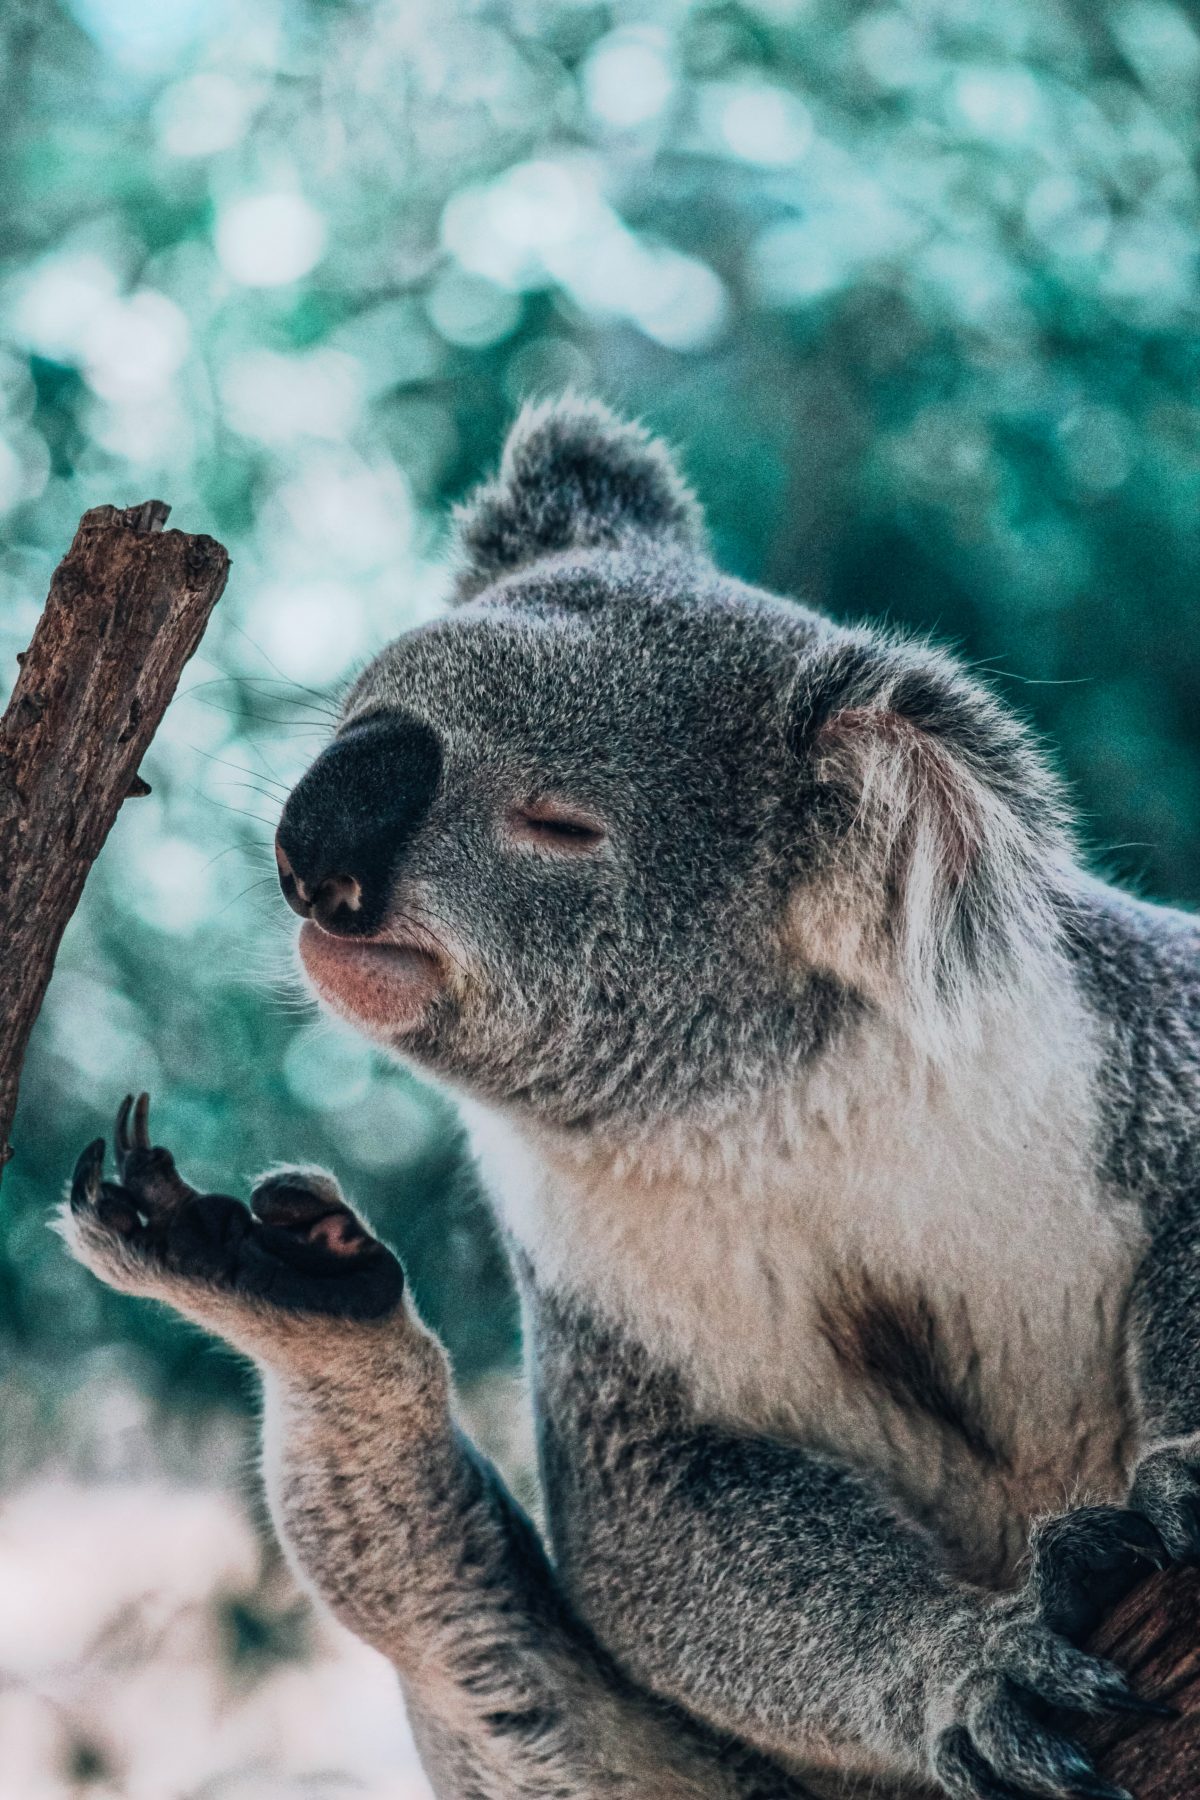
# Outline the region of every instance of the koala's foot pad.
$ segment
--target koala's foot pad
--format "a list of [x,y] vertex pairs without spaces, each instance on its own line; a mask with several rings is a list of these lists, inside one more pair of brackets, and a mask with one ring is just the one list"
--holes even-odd
[[136,1102],[128,1095],[118,1113],[113,1134],[117,1182],[104,1179],[105,1139],[97,1139],[80,1154],[69,1193],[71,1212],[90,1239],[117,1240],[124,1266],[144,1266],[147,1276],[204,1283],[221,1291],[291,1311],[351,1319],[381,1318],[395,1309],[403,1294],[404,1274],[394,1254],[372,1237],[342,1198],[332,1178],[318,1171],[286,1170],[267,1176],[253,1192],[249,1207],[229,1195],[199,1193],[179,1175],[171,1152],[150,1142],[148,1096],[143,1093]]

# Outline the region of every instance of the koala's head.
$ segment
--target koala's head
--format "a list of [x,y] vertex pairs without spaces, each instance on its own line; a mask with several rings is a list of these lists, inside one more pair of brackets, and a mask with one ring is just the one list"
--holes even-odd
[[389,645],[351,689],[336,735],[288,799],[277,838],[281,885],[303,924],[300,959],[321,999],[378,1041],[464,1090],[569,1127],[734,1106],[809,1060],[864,1013],[952,1017],[973,988],[1001,979],[1045,927],[1062,839],[1054,791],[1016,722],[938,654],[849,629],[720,574],[709,557],[698,508],[661,445],[593,403],[563,402],[526,410],[510,436],[498,474],[458,514],[457,610]]

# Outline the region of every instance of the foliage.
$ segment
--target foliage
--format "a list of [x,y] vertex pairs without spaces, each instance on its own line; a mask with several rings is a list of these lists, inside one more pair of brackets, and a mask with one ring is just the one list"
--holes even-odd
[[150,1383],[180,1402],[234,1392],[232,1368],[174,1325],[103,1295],[67,1265],[43,1221],[73,1158],[129,1086],[155,1090],[162,1132],[213,1185],[281,1156],[327,1160],[389,1229],[408,1260],[421,1301],[471,1374],[512,1349],[513,1308],[444,1104],[311,1015],[292,995],[286,923],[264,858],[280,797],[327,730],[329,698],[375,645],[434,609],[444,509],[486,467],[521,396],[569,385],[599,390],[679,443],[730,566],[848,615],[870,612],[956,640],[1051,735],[1108,865],[1157,894],[1200,899],[1200,623],[1195,608],[1200,441],[1197,248],[1200,34],[1175,0],[648,0],[639,9],[589,0],[72,0],[16,0],[0,17],[0,508],[0,656],[9,670],[84,506],[163,494],[181,526],[222,536],[236,559],[230,590],[149,760],[153,797],[126,806],[68,937],[31,1058],[0,1218],[0,1330],[38,1392],[65,1391],[98,1342],[116,1340]]

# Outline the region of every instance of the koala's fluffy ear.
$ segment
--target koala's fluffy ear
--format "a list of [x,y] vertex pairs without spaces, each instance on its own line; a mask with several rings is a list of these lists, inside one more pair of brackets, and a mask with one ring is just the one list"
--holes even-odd
[[942,1027],[963,1017],[981,993],[998,984],[1009,992],[1022,967],[1057,942],[1053,896],[1068,854],[1067,818],[1059,787],[1024,726],[947,658],[925,647],[887,642],[864,631],[816,648],[803,660],[791,698],[788,738],[798,764],[798,827],[804,851],[789,927],[802,954],[890,1010],[901,1007],[934,1048]]
[[495,579],[567,549],[616,545],[638,533],[699,551],[704,549],[704,529],[699,505],[676,469],[666,448],[639,425],[622,421],[597,401],[572,397],[525,406],[508,437],[497,477],[479,489],[455,512],[458,565],[457,599],[468,599]]

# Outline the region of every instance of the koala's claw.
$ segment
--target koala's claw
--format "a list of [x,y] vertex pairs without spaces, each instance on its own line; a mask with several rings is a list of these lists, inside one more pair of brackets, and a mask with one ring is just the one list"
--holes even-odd
[[269,1176],[256,1187],[250,1209],[232,1196],[200,1193],[182,1179],[168,1150],[152,1144],[149,1133],[149,1098],[124,1099],[116,1117],[113,1141],[120,1183],[104,1180],[105,1139],[92,1141],[78,1159],[71,1182],[67,1236],[78,1256],[115,1287],[183,1300],[182,1286],[262,1302],[283,1310],[366,1320],[390,1314],[401,1300],[405,1278],[397,1258],[371,1235],[343,1199],[333,1179],[319,1171],[291,1170]]
[[1057,1717],[1068,1711],[1097,1715],[1115,1711],[1159,1717],[1172,1716],[1172,1709],[1135,1695],[1118,1668],[1075,1648],[1031,1615],[1025,1601],[1009,1606],[996,1618],[968,1667],[938,1704],[943,1726],[932,1738],[931,1771],[944,1791],[957,1800],[1130,1800],[1125,1791],[1101,1779],[1081,1747],[1056,1727]]
[[[960,1726],[947,1731],[940,1740],[934,1761],[934,1768],[940,1782],[951,1795],[968,1800],[1036,1800],[1048,1792],[1040,1780],[1036,1789],[1019,1785],[994,1770],[975,1745],[968,1730]],[[1133,1800],[1127,1791],[1106,1782],[1097,1776],[1086,1758],[1065,1740],[1052,1740],[1059,1748],[1057,1770],[1049,1778],[1055,1780],[1054,1793],[1071,1796],[1073,1800]]]
[[[120,1167],[134,1148],[149,1150],[151,1146],[148,1127],[149,1095],[143,1091],[135,1101],[133,1095],[126,1095],[118,1111],[114,1134],[114,1145]],[[134,1130],[132,1140],[129,1134],[129,1126],[132,1111]]]
[[1166,1568],[1171,1560],[1160,1534],[1144,1512],[1117,1506],[1082,1507],[1039,1524],[1031,1538],[1032,1561],[1029,1588],[1040,1615],[1049,1627],[1072,1642],[1081,1642],[1129,1591],[1152,1572]]
[[104,1138],[98,1138],[88,1145],[78,1159],[73,1172],[70,1194],[71,1209],[76,1214],[93,1213],[105,1227],[123,1237],[129,1237],[139,1226],[138,1210],[128,1195],[115,1185],[104,1181],[102,1175],[106,1144]]

